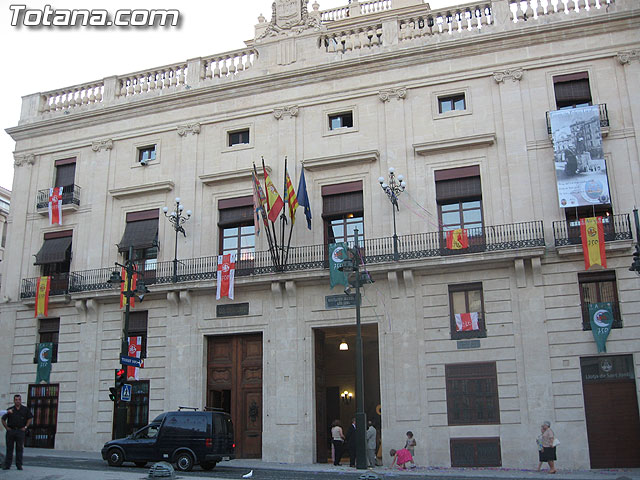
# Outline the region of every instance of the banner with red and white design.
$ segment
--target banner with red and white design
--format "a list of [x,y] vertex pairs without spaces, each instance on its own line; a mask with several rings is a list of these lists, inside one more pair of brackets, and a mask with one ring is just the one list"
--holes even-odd
[[457,332],[479,330],[478,317],[478,312],[471,312],[469,313],[455,314],[456,330]]
[[234,254],[218,255],[217,280],[217,285],[216,300],[226,296],[234,300],[234,282],[236,255]]
[[[142,336],[137,336],[135,337],[128,337],[128,356],[135,358],[141,358],[142,342]],[[139,380],[139,368],[137,367],[127,366],[127,374],[126,376],[127,380]]]
[[48,209],[50,224],[51,225],[57,224],[62,225],[62,201],[63,187],[56,187],[54,188],[50,188],[50,192],[48,205]]

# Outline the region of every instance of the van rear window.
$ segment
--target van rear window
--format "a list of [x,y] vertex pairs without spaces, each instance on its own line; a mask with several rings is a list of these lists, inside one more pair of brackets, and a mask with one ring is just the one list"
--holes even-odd
[[208,423],[206,415],[181,415],[179,416],[171,416],[166,419],[164,426],[165,433],[178,436],[182,436],[191,435],[196,432],[201,433],[208,433]]

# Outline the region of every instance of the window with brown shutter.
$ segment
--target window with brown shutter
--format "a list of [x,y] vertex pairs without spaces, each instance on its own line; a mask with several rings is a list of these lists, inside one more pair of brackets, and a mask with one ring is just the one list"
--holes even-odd
[[582,319],[582,326],[583,330],[591,330],[588,305],[590,303],[611,302],[614,320],[612,328],[622,328],[623,326],[618,298],[615,271],[603,271],[601,272],[578,273],[578,279],[581,303]]
[[[51,363],[56,363],[57,361],[59,335],[60,319],[57,318],[38,319],[38,343],[45,343],[49,342],[53,343]],[[38,349],[36,344],[36,356],[34,356],[34,363],[37,363],[37,359]]]
[[457,425],[500,424],[496,362],[486,363],[450,364],[445,366],[447,407],[448,425]]
[[255,230],[254,219],[253,196],[247,196],[221,200],[218,202],[219,218],[218,224],[219,228],[219,251],[221,255],[233,253],[236,254],[236,259],[242,261],[252,261],[255,256]]
[[483,219],[481,178],[478,165],[459,168],[435,171],[436,191],[436,200],[438,207],[439,219],[442,230],[447,231],[463,228],[468,229],[468,237],[476,237],[482,235]]
[[55,163],[56,175],[54,187],[63,187],[63,193],[67,193],[72,192],[75,181],[75,177],[76,159],[74,158],[58,160]]
[[128,333],[129,337],[135,337],[139,336],[142,337],[141,350],[141,358],[147,358],[147,340],[148,318],[148,311],[136,311],[134,312],[130,312]]
[[355,238],[355,230],[358,229],[359,244],[363,245],[364,235],[364,210],[362,188],[362,181],[339,184],[322,186],[323,206],[322,216],[325,224],[325,244],[344,242],[353,242]]
[[553,78],[556,103],[557,109],[571,108],[579,106],[587,106],[592,104],[588,74],[586,71],[572,74],[556,76]]

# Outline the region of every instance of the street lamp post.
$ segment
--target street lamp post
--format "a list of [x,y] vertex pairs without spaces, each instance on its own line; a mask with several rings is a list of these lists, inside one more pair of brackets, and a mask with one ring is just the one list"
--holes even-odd
[[182,214],[185,206],[180,203],[180,198],[176,196],[175,201],[176,205],[174,210],[168,215],[168,207],[163,207],[163,212],[165,216],[170,222],[175,231],[175,244],[174,249],[173,272],[173,282],[177,284],[177,269],[178,261],[177,257],[178,239],[178,233],[182,232],[186,238],[186,233],[182,225],[184,223],[189,219],[192,213],[190,209],[185,212],[186,216]]
[[393,231],[394,229],[393,237],[394,259],[396,262],[399,258],[398,253],[398,239],[396,229],[396,221],[395,214],[397,209],[399,212],[398,200],[398,196],[405,190],[406,186],[403,175],[396,176],[394,167],[389,167],[389,178],[388,183],[386,183],[384,177],[379,177],[378,181],[391,202],[392,206],[393,220]]
[[361,301],[360,288],[362,279],[359,268],[361,261],[358,240],[358,229],[354,229],[354,249],[348,249],[349,259],[344,262],[344,266],[339,268],[344,270],[353,272],[355,275],[354,283],[349,282],[356,288],[356,325],[357,329],[356,334],[356,384],[355,388],[356,402],[356,469],[367,469],[366,448],[366,431],[367,425],[364,403],[364,395],[363,352],[360,309]]

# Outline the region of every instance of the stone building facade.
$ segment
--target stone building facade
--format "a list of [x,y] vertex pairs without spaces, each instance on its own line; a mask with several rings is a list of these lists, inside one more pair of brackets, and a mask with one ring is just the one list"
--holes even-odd
[[[640,77],[640,10],[634,0],[475,2],[438,11],[414,0],[374,0],[325,11],[305,0],[274,1],[272,20],[260,17],[254,38],[242,49],[24,97],[20,124],[7,130],[16,142],[11,224],[2,269],[0,360],[0,402],[19,392],[39,414],[33,445],[69,449],[99,449],[114,433],[114,405],[108,395],[119,360],[123,320],[118,291],[107,283],[116,262],[123,262],[131,246],[150,293],[132,309],[129,334],[143,338],[144,365],[134,386],[134,401],[126,407],[128,430],[144,424],[159,413],[182,405],[225,408],[233,412],[239,456],[283,462],[327,462],[327,426],[336,417],[347,423],[353,414],[355,309],[340,287],[329,289],[327,243],[353,239],[358,227],[367,271],[376,283],[364,285],[362,307],[366,415],[380,426],[383,451],[403,445],[407,429],[417,437],[416,461],[424,466],[498,465],[522,469],[537,464],[535,441],[541,421],[549,420],[562,443],[559,452],[562,468],[630,466],[638,461],[638,373],[640,369],[640,277],[629,269],[634,242],[632,208],[639,203],[640,99],[635,85]],[[611,199],[585,207],[561,208],[556,181],[569,175],[565,158],[555,158],[548,112],[580,105],[597,105]],[[273,268],[264,233],[254,234],[251,173],[262,157],[281,194],[285,158],[295,187],[303,168],[313,217],[310,231],[299,208],[286,269]],[[606,267],[585,270],[578,219],[595,215],[604,216]],[[588,302],[612,302],[615,320],[605,353],[598,353],[587,316]],[[238,252],[235,298],[216,300],[217,255]],[[49,340],[57,345],[49,384],[35,385],[35,346]],[[34,318],[35,283],[38,275],[52,276],[48,317]],[[387,181],[389,166],[406,178],[396,214],[378,179]],[[62,225],[48,225],[48,188],[64,185]],[[161,211],[175,205],[175,196],[192,214],[179,237]],[[452,250],[445,231],[467,228],[469,246]],[[456,320],[474,312],[478,329],[458,331]],[[612,440],[612,450],[602,447],[602,431]],[[626,428],[619,436],[605,429]]]

